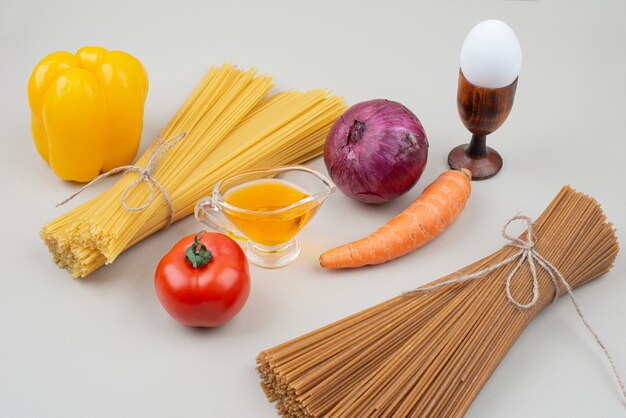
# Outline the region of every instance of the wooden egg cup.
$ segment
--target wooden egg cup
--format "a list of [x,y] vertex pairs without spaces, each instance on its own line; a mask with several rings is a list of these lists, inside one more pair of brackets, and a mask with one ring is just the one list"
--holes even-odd
[[452,169],[468,168],[472,173],[472,180],[482,180],[490,178],[499,172],[503,164],[502,159],[498,152],[491,148],[486,146],[486,137],[500,127],[509,114],[513,104],[518,78],[509,85],[501,88],[485,88],[474,85],[467,81],[460,69],[459,76],[457,99],[458,112],[465,127],[473,134],[470,143],[455,147],[448,155],[448,164]]

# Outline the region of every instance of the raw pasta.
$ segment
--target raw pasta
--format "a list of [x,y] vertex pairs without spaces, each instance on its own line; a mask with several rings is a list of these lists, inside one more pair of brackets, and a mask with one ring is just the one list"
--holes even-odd
[[[263,387],[270,401],[275,402],[280,415],[291,417],[462,417],[484,384],[531,319],[553,300],[554,290],[546,271],[538,271],[541,297],[533,308],[521,311],[506,298],[504,282],[516,263],[511,263],[476,280],[422,292],[412,292],[399,296],[310,333],[260,353],[257,361]],[[537,252],[555,265],[573,288],[607,273],[616,258],[618,246],[613,228],[594,199],[565,186],[533,225]],[[434,283],[478,271],[510,257],[518,249],[507,246],[489,256]],[[524,267],[518,271],[512,283],[511,291],[516,300],[526,301],[531,299],[530,273]]]

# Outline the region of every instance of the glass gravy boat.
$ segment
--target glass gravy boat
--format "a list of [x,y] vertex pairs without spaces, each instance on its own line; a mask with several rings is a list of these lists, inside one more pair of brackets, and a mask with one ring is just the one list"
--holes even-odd
[[335,185],[326,177],[314,169],[304,166],[285,166],[271,169],[262,169],[234,174],[226,177],[215,185],[211,196],[200,200],[195,206],[195,216],[198,221],[213,229],[226,234],[245,243],[244,249],[250,261],[264,268],[277,268],[287,265],[299,255],[301,247],[296,235],[312,218],[328,196],[336,190]]

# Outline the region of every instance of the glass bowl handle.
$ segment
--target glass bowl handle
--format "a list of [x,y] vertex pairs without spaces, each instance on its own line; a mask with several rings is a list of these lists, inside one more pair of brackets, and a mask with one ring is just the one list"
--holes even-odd
[[248,241],[248,239],[240,234],[234,227],[225,217],[221,211],[220,207],[217,205],[212,197],[207,197],[197,202],[194,213],[197,220],[203,224],[217,231],[230,236],[232,238],[242,241]]

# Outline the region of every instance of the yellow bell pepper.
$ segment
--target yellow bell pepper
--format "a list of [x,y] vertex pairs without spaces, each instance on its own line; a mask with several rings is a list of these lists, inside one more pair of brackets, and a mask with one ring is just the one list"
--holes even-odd
[[131,163],[138,149],[142,130],[144,105],[148,90],[147,74],[142,64],[130,54],[120,51],[108,51],[102,47],[82,47],[76,54],[63,51],[53,53],[45,57],[34,69],[28,82],[28,95],[31,112],[31,129],[36,148],[43,159],[48,162],[55,174],[63,179],[84,182],[90,181],[102,172]]

